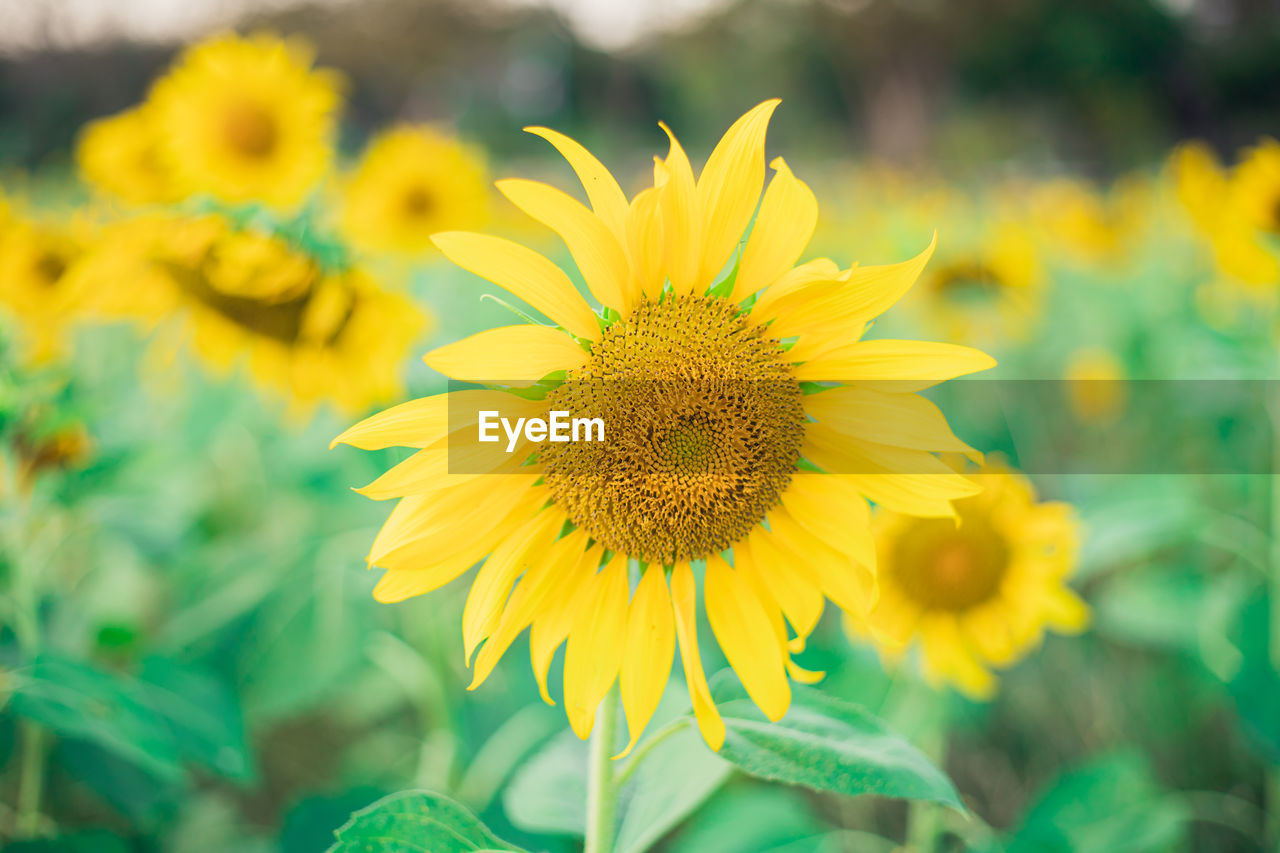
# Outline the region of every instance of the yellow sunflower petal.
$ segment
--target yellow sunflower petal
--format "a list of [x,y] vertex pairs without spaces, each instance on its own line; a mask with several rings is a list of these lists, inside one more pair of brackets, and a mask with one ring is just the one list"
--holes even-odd
[[371,547],[368,558],[369,564],[384,565],[405,549],[437,549],[436,554],[442,558],[462,548],[469,538],[482,534],[498,519],[523,500],[534,500],[536,493],[527,479],[495,476],[488,478],[476,478],[440,492],[403,498],[389,516]]
[[593,727],[597,707],[615,681],[623,658],[628,592],[627,558],[618,554],[594,578],[591,589],[577,615],[566,646],[564,673],[564,694],[565,708],[571,727],[580,738],[587,738]]
[[432,368],[454,379],[473,381],[536,381],[555,371],[576,369],[587,361],[587,353],[569,335],[548,326],[513,325],[486,330],[454,343],[440,347],[425,356],[424,360]]
[[697,285],[701,262],[702,242],[702,222],[695,180],[688,157],[669,128],[664,124],[659,124],[670,140],[669,154],[663,164],[666,180],[662,187],[662,206],[664,230],[664,248],[667,273],[676,294],[692,293]]
[[1090,612],[1087,604],[1071,590],[1065,587],[1058,587],[1051,590],[1045,595],[1043,604],[1046,624],[1064,633],[1077,633],[1086,629],[1090,621]]
[[767,535],[767,531],[760,530],[753,533],[747,540],[735,543],[733,550],[735,568],[742,574],[752,577],[767,589],[778,603],[797,636],[792,643],[792,651],[802,651],[805,643],[821,616],[823,609],[823,595],[816,581],[807,573],[799,571],[778,570],[779,561],[772,561],[768,571],[759,564],[752,543],[762,535]]
[[656,709],[664,691],[672,667],[675,644],[675,628],[665,569],[659,565],[650,565],[640,580],[629,608],[620,679],[621,696],[630,734],[629,742],[618,758],[626,756],[639,739]]
[[440,562],[425,566],[406,569],[387,570],[373,591],[373,598],[380,603],[393,603],[434,591],[460,576],[483,557],[488,540],[477,540],[475,547]]
[[852,557],[873,572],[876,567],[875,543],[871,531],[870,513],[865,498],[856,481],[849,479],[846,475],[800,472],[795,475],[782,497],[782,504],[796,521],[819,538]]
[[689,563],[676,563],[671,576],[671,593],[679,650],[697,724],[704,739],[712,749],[718,751],[723,744],[725,736],[725,725],[717,710],[709,690],[701,662],[697,641],[696,618],[696,584]]
[[860,330],[862,325],[876,318],[900,299],[916,281],[931,256],[936,244],[936,234],[932,243],[915,258],[894,265],[856,267],[841,275],[838,284],[829,287],[819,282],[810,288],[821,288],[821,297],[809,299],[796,298],[787,302],[791,310],[782,312],[773,322],[769,330],[780,338],[799,334],[846,340],[852,327]]
[[937,687],[945,682],[952,684],[969,697],[980,700],[989,699],[994,692],[997,683],[991,673],[978,662],[961,633],[954,616],[948,614],[930,616],[921,629],[924,672],[927,681]]
[[705,606],[711,627],[727,659],[741,680],[748,694],[770,720],[779,720],[789,707],[791,696],[785,670],[785,649],[778,641],[765,610],[751,588],[717,553],[707,556],[705,580]]
[[535,554],[526,573],[515,586],[492,634],[485,642],[476,658],[473,680],[467,689],[474,690],[483,683],[519,633],[529,626],[543,613],[549,602],[550,596],[564,576],[585,558],[586,536],[579,531],[574,531],[555,542],[542,553]]
[[499,622],[502,606],[516,580],[529,564],[538,559],[554,540],[564,523],[564,515],[549,508],[528,519],[509,535],[494,549],[475,577],[465,605],[462,622],[465,659],[469,662],[476,647],[492,632]]
[[663,222],[661,214],[661,190],[654,186],[639,193],[631,204],[626,221],[627,248],[631,266],[641,292],[651,301],[657,301],[662,289],[665,277],[663,266]]
[[751,317],[753,321],[763,324],[778,317],[782,311],[790,310],[792,300],[804,298],[808,285],[818,282],[825,282],[834,287],[842,273],[834,262],[826,258],[820,258],[797,266],[786,272],[765,289],[751,309]]
[[930,401],[915,394],[889,393],[873,388],[842,386],[805,396],[805,410],[807,414],[843,434],[878,444],[932,452],[955,452],[967,454],[975,463],[981,464],[981,454],[955,436],[940,409]]
[[[773,542],[777,545],[774,553],[782,556],[782,562],[772,567],[776,571],[789,570],[789,565],[803,560],[817,578],[824,593],[844,611],[858,615],[866,614],[876,601],[877,589],[875,577],[867,566],[861,564],[847,554],[838,551],[800,525],[782,506],[769,512],[768,521]],[[770,568],[762,564],[762,569]]]
[[1015,660],[1020,650],[1016,635],[1004,615],[1001,599],[972,608],[966,612],[960,622],[960,626],[967,640],[975,651],[993,665],[1001,667],[1007,666]]
[[363,420],[349,428],[331,441],[330,448],[343,443],[363,449],[374,450],[395,446],[423,448],[443,437],[448,432],[448,394],[415,399],[388,409]]
[[698,180],[696,195],[702,223],[702,253],[699,275],[694,288],[699,291],[707,286],[720,271],[738,243],[756,208],[765,179],[765,138],[769,120],[780,101],[773,99],[762,103],[745,114],[730,127],[711,154]]
[[811,238],[817,221],[818,209],[817,201],[809,187],[794,176],[780,156],[771,164],[776,173],[766,190],[750,236],[745,247],[730,301],[737,302],[773,283],[792,268]]
[[526,302],[577,337],[595,340],[599,338],[599,327],[594,313],[562,270],[541,254],[509,240],[468,232],[441,232],[432,235],[431,240],[447,258],[460,267],[494,283]]
[[602,220],[572,197],[553,187],[539,182],[522,179],[509,179],[496,182],[498,189],[519,208],[532,217],[558,233],[567,246],[589,289],[602,304],[620,311],[626,311],[635,300],[630,288],[631,276],[626,257],[618,238]]
[[886,383],[879,386],[882,391],[908,392],[919,391],[950,379],[994,367],[997,363],[989,355],[973,348],[943,343],[895,340],[860,341],[828,350],[795,368],[799,380]]
[[[525,478],[527,485],[532,486],[537,476],[516,474],[522,459],[518,454],[496,454],[491,450],[483,450],[473,445],[464,445],[452,450],[437,446],[421,450],[394,466],[365,487],[353,490],[373,500],[384,500],[446,489],[482,476],[520,476]],[[449,473],[451,466],[467,473]]]
[[549,595],[549,605],[534,621],[530,634],[531,665],[538,684],[540,695],[547,704],[554,705],[547,686],[548,671],[556,650],[567,638],[573,625],[575,615],[584,604],[584,599],[604,549],[596,545],[587,552],[582,562],[572,571],[566,573],[561,585]]
[[890,509],[910,515],[930,517],[950,517],[954,515],[952,501],[975,494],[980,488],[970,480],[955,473],[935,457],[923,452],[876,446],[846,438],[820,423],[809,423],[803,451],[805,457],[826,471],[843,475],[871,500]]
[[584,147],[572,139],[556,131],[543,127],[525,127],[525,131],[542,137],[555,146],[577,174],[586,192],[595,214],[606,224],[620,241],[625,231],[627,204],[625,195],[608,169]]
[[803,668],[788,659],[786,663],[787,672],[790,678],[803,684],[813,684],[822,680],[826,676],[826,671],[811,671]]

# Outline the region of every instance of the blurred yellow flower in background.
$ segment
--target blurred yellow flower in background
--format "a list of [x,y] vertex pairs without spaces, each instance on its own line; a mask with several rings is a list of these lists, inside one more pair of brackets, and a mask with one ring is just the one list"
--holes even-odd
[[84,241],[73,226],[15,217],[6,225],[0,226],[0,303],[16,318],[27,356],[41,362],[61,353],[69,326],[85,308],[86,292],[75,285],[68,273],[82,256]]
[[[514,293],[557,325],[507,325],[429,352],[427,364],[455,379],[476,382],[531,382],[562,374],[569,380],[536,400],[492,390],[457,393],[485,396],[483,406],[536,417],[554,408],[601,418],[626,432],[604,443],[529,443],[486,468],[494,475],[449,473],[450,400],[472,400],[449,393],[403,404],[359,423],[335,440],[368,449],[403,445],[421,450],[360,491],[373,499],[401,498],[373,545],[368,562],[387,570],[373,594],[388,603],[436,590],[481,561],[463,615],[466,659],[477,653],[473,688],[485,680],[518,635],[529,627],[534,673],[547,702],[546,674],[558,646],[565,643],[564,700],[571,727],[582,738],[592,730],[598,707],[617,680],[633,747],[659,704],[678,647],[698,724],[707,743],[718,750],[726,732],[707,685],[697,641],[697,566],[705,565],[703,601],[711,629],[747,692],[769,719],[778,720],[791,704],[789,679],[816,680],[792,661],[819,619],[826,598],[860,615],[874,602],[876,569],[867,499],[906,511],[950,517],[953,501],[978,491],[932,453],[973,451],[953,435],[940,411],[913,392],[995,364],[978,350],[923,341],[859,340],[867,324],[911,288],[933,251],[896,265],[841,268],[824,258],[796,266],[819,220],[816,198],[779,157],[766,190],[765,134],[776,101],[766,101],[732,124],[697,177],[673,134],[667,158],[655,160],[654,184],[629,200],[607,169],[578,143],[547,128],[530,128],[562,153],[582,180],[591,208],[547,185],[527,180],[501,180],[498,188],[518,207],[562,236],[604,314],[596,314],[560,268],[523,245],[479,234],[446,231],[434,239],[448,259]],[[868,382],[805,394],[800,382]]]
[[132,204],[161,204],[179,200],[182,195],[160,150],[151,107],[141,106],[89,123],[81,133],[76,150],[76,157],[81,176],[96,189]]
[[373,140],[347,183],[342,204],[342,227],[352,246],[374,252],[418,253],[433,248],[429,237],[438,231],[475,228],[486,224],[489,206],[487,176],[482,154],[447,134],[425,125],[395,127]]
[[1070,405],[1077,418],[1085,422],[1100,423],[1111,423],[1121,414],[1128,399],[1128,389],[1125,382],[1126,372],[1123,364],[1111,351],[1098,347],[1082,347],[1071,353],[1065,372]]
[[337,115],[341,102],[342,78],[334,71],[312,68],[313,52],[305,42],[262,34],[242,38],[231,34],[211,38],[184,51],[171,70],[154,84],[148,102],[158,135],[159,147],[180,188],[187,194],[207,194],[228,203],[259,201],[284,208],[297,205],[325,174],[331,162]]
[[1071,505],[1058,502],[1038,502],[1030,480],[1015,472],[992,467],[973,477],[981,486],[981,494],[955,502],[956,518],[917,518],[882,510],[875,519],[881,597],[863,624],[852,618],[845,620],[853,635],[872,637],[884,658],[896,660],[917,640],[925,678],[934,686],[953,685],[972,698],[989,698],[997,683],[990,669],[1007,667],[1029,653],[1048,628],[1062,632],[1080,632],[1088,623],[1088,607],[1064,584],[1074,565],[1080,532]]
[[347,412],[357,412],[393,397],[401,388],[401,367],[409,346],[426,327],[426,315],[408,300],[383,288],[372,276],[357,267],[328,268],[280,235],[240,226],[216,214],[196,217],[156,215],[116,224],[78,271],[84,280],[119,291],[109,302],[115,312],[154,322],[177,314],[178,342],[189,342],[201,360],[217,372],[228,372],[245,361],[255,382],[282,394],[292,411],[302,415],[324,400]]
[[1223,168],[1210,148],[1202,143],[1187,143],[1178,147],[1170,157],[1169,167],[1177,196],[1194,224],[1205,238],[1222,275],[1214,284],[1223,284],[1241,296],[1270,303],[1277,297],[1276,286],[1280,284],[1280,251],[1276,247],[1275,205],[1280,204],[1279,147],[1274,141],[1265,141],[1256,148],[1230,173]]
[[1134,175],[1119,180],[1106,194],[1087,180],[1061,177],[1019,188],[1025,195],[1034,227],[1043,236],[1046,248],[1064,255],[1079,264],[1114,264],[1123,259],[1126,251],[1132,249],[1134,241],[1151,217],[1152,189],[1147,183]]
[[1009,217],[985,225],[969,239],[953,236],[945,241],[933,266],[925,272],[910,304],[920,313],[922,320],[934,334],[950,339],[986,345],[1009,340],[1023,340],[1033,332],[1042,312],[1046,275],[1032,231],[1027,225]]

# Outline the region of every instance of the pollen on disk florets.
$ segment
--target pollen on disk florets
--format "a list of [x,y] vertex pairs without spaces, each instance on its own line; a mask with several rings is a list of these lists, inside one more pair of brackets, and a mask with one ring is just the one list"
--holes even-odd
[[659,302],[643,301],[626,317],[605,329],[586,363],[548,396],[549,409],[569,410],[574,416],[603,418],[606,428],[604,442],[545,443],[539,454],[552,497],[575,523],[608,549],[653,563],[693,560],[724,549],[747,534],[779,500],[799,462],[805,416],[801,390],[780,345],[723,298],[667,295]]

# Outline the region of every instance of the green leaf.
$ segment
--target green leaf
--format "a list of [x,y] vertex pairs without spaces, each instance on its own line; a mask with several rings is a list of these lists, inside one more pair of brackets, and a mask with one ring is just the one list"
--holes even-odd
[[887,729],[882,721],[860,708],[801,685],[793,685],[793,702],[786,716],[778,722],[769,722],[750,700],[732,673],[724,670],[713,679],[712,689],[726,726],[726,740],[719,754],[747,773],[761,778],[849,795],[869,794],[938,802],[964,810],[957,791],[945,774],[905,739]]
[[526,706],[514,714],[491,735],[473,757],[454,793],[459,801],[479,812],[483,812],[493,800],[499,789],[520,762],[554,734],[562,731],[563,718],[540,701]]
[[337,840],[327,853],[474,853],[478,851],[511,851],[518,850],[497,838],[467,809],[447,797],[427,791],[406,791],[390,795],[354,813],[349,821],[335,832]]
[[[795,841],[821,835],[825,824],[814,815],[806,793],[797,788],[785,788],[740,777],[719,791],[691,817],[670,842],[669,853],[737,853],[744,850],[765,850]],[[859,853],[863,848],[850,847]]]
[[586,778],[588,750],[587,743],[565,729],[518,769],[503,793],[503,806],[508,819],[519,829],[535,833],[584,836],[586,822],[585,805],[587,786]]
[[121,838],[105,830],[90,830],[43,839],[10,842],[4,849],[8,853],[129,853],[131,847]]
[[213,677],[164,658],[146,659],[137,677],[100,670],[77,660],[46,655],[36,658],[28,668],[17,670],[13,706],[14,712],[40,722],[64,737],[86,740],[132,762],[158,778],[174,782],[184,780],[183,762],[190,762],[237,781],[252,781],[254,772],[240,712],[233,694]]
[[148,703],[166,720],[182,758],[228,778],[243,782],[251,782],[256,778],[239,706],[235,697],[223,684],[210,675],[166,659],[153,657],[143,661],[139,679],[147,688]]
[[1271,764],[1280,766],[1280,675],[1271,663],[1270,650],[1270,635],[1271,602],[1267,595],[1259,593],[1241,607],[1233,633],[1242,653],[1242,662],[1227,685],[1250,744]]
[[1123,752],[1105,756],[1060,777],[1028,811],[1021,826],[1007,845],[1007,853],[1070,853],[1077,850],[1097,850],[1109,853],[1160,853],[1181,848],[1185,838],[1188,815],[1181,801],[1162,791],[1152,778],[1144,759],[1137,753]]
[[134,679],[99,670],[77,661],[50,656],[36,657],[27,667],[15,671],[15,684],[10,706],[15,714],[37,721],[64,737],[85,739],[132,761],[153,775],[172,782],[181,782],[185,776],[178,747],[171,736],[164,717],[155,710],[145,687]]
[[[704,746],[696,729],[687,718],[671,725],[680,727],[669,733],[655,731],[653,737],[664,737],[642,759],[620,793],[619,806],[621,817],[614,848],[617,853],[643,853],[702,804],[730,775],[732,766]],[[643,740],[636,750],[645,748]]]

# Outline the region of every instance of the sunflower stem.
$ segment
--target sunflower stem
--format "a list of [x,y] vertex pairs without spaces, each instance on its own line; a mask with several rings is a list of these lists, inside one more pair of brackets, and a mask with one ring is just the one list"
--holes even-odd
[[[1280,473],[1277,469],[1276,453],[1280,445],[1280,400],[1273,397],[1270,401],[1270,416],[1272,431],[1272,462],[1270,504],[1270,546],[1268,555],[1269,651],[1270,662],[1273,668],[1280,669]],[[1265,833],[1269,849],[1280,851],[1280,771],[1272,767],[1267,772],[1264,800],[1267,804]]]
[[35,838],[39,833],[41,819],[40,809],[44,780],[45,752],[43,727],[30,721],[21,721],[20,730],[22,755],[15,812],[14,832],[17,838]]
[[[13,632],[25,660],[28,664],[39,652],[40,630],[36,582],[28,554],[30,514],[28,503],[28,494],[16,472],[20,469],[20,463],[5,456],[0,459],[0,492],[5,498],[5,514],[10,520],[10,526],[4,533],[3,545],[10,568]],[[19,726],[21,753],[13,829],[16,838],[32,838],[39,833],[41,821],[40,809],[45,777],[45,731],[41,725],[24,719]]]
[[598,708],[594,727],[589,742],[586,818],[585,853],[613,853],[617,785],[612,760],[614,751],[618,708],[618,692],[616,687],[610,689]]
[[[910,800],[908,807],[906,849],[914,853],[933,853],[942,827],[940,817],[941,806],[935,803],[921,800]],[[920,751],[941,768],[945,759],[947,739],[944,724],[931,728],[918,740]]]

